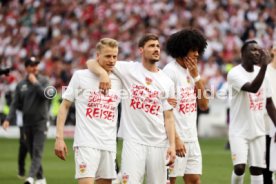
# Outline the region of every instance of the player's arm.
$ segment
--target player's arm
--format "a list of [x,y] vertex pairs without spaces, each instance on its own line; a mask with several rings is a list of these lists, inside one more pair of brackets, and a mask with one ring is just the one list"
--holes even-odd
[[[185,146],[177,132],[175,128],[175,141],[176,155],[180,157],[184,157],[186,153],[186,151]],[[174,98],[168,98],[167,100],[169,104],[175,108],[177,104],[177,100]]]
[[11,105],[10,104],[10,109],[9,113],[6,118],[2,125],[3,129],[6,130],[7,130],[7,129],[9,126],[11,121],[13,121],[16,116],[16,111],[19,101],[19,85],[17,85],[15,90],[14,93]]
[[193,78],[195,82],[195,84],[197,95],[197,104],[200,109],[204,111],[208,109],[208,102],[209,104],[208,96],[205,89],[204,85],[201,79],[200,78],[197,65],[197,61],[196,59],[192,59],[188,57],[185,57],[184,60],[185,64],[188,69],[190,74]]
[[86,63],[89,70],[91,72],[98,76],[99,76],[100,80],[99,87],[100,90],[103,90],[103,93],[106,94],[111,87],[111,81],[108,74],[106,70],[105,71],[97,61],[93,59],[89,59]]
[[[266,99],[266,109],[268,114],[275,126],[276,128],[276,110],[275,106],[271,97],[270,97]],[[275,143],[276,141],[276,132],[275,134]]]
[[56,134],[55,149],[55,153],[60,159],[65,160],[68,152],[67,147],[64,141],[64,136],[63,134],[65,122],[69,111],[69,109],[72,103],[68,100],[64,99],[61,104],[59,110],[57,117],[56,128]]
[[176,155],[180,157],[185,157],[186,151],[185,145],[184,144],[176,130],[175,128],[175,143]]
[[169,161],[168,165],[169,165],[173,164],[176,157],[175,146],[175,133],[174,118],[173,111],[171,110],[166,110],[165,112],[164,110],[165,127],[167,134],[169,142],[169,146],[170,145],[167,151],[167,159],[169,159]]
[[262,84],[265,77],[266,70],[267,68],[267,64],[271,61],[271,57],[269,53],[268,52],[264,50],[260,50],[261,54],[262,54],[261,59],[261,64],[260,62],[261,67],[259,72],[256,77],[252,82],[248,82],[244,84],[241,88],[241,90],[249,92],[254,93],[258,92]]

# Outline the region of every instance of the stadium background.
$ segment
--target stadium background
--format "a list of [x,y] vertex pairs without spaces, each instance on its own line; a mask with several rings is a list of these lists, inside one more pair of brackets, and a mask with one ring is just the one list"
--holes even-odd
[[[200,73],[205,82],[206,87],[211,88],[215,92],[223,86],[227,72],[235,65],[239,63],[240,57],[239,50],[244,40],[255,39],[263,48],[271,48],[276,42],[276,2],[272,0],[201,0],[197,1],[187,0],[52,0],[1,0],[0,5],[0,68],[13,67],[10,76],[0,76],[0,111],[2,120],[8,112],[13,90],[24,75],[24,57],[36,56],[41,62],[39,66],[41,73],[49,77],[51,81],[51,85],[55,87],[59,93],[52,101],[50,114],[51,118],[49,136],[53,138],[55,119],[60,101],[60,94],[62,87],[67,85],[74,71],[85,68],[85,61],[94,56],[96,42],[103,37],[111,37],[120,41],[120,51],[119,60],[138,60],[137,40],[144,34],[150,32],[158,34],[163,49],[169,35],[186,26],[192,26],[201,30],[206,36],[208,40],[208,46],[204,55],[199,62]],[[199,131],[204,161],[203,183],[211,184],[216,183],[229,182],[232,168],[229,151],[224,150],[224,144],[227,138],[226,109],[225,101],[215,99],[211,100],[210,112],[199,116]],[[6,132],[0,129],[0,143],[1,148],[0,155],[0,183],[21,183],[16,177],[16,171],[17,139],[7,139],[7,137],[17,137],[17,127]],[[46,177],[49,183],[74,183],[73,176],[73,167],[72,152],[67,162],[62,162],[53,156],[53,140],[48,138],[44,159]],[[72,136],[71,126],[74,125],[74,109],[71,109],[70,116],[67,121],[68,129],[68,137]],[[172,60],[163,50],[158,67],[163,67]],[[213,139],[207,137],[218,137]],[[72,140],[68,140],[70,144]]]

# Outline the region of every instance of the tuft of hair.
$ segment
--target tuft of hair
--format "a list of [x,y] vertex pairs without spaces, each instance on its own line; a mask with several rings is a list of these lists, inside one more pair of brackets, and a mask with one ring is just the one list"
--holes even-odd
[[113,48],[117,48],[118,46],[118,41],[114,40],[116,39],[108,38],[102,38],[96,45],[96,50],[99,51],[105,46],[107,46]]
[[167,53],[174,58],[181,58],[186,57],[188,53],[190,50],[194,51],[198,51],[199,55],[201,56],[204,52],[207,46],[207,40],[202,33],[198,30],[194,28],[186,28],[173,34],[168,38],[166,46]]
[[148,33],[146,34],[139,40],[138,45],[139,49],[140,47],[144,47],[145,44],[150,40],[158,40],[159,42],[159,39],[157,35],[152,33]]
[[241,48],[241,53],[243,54],[246,50],[249,45],[255,43],[253,44],[257,44],[257,41],[255,40],[249,40],[245,42]]

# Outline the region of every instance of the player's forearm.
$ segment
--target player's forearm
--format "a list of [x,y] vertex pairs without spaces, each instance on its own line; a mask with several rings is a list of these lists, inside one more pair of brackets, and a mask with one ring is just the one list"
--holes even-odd
[[100,65],[97,61],[93,59],[89,59],[86,63],[89,70],[91,72],[98,76],[100,76],[105,74],[109,75],[107,73]]
[[69,107],[63,99],[63,103],[62,101],[58,114],[56,124],[56,138],[59,139],[64,139],[64,134],[63,134],[65,122],[69,111]]
[[276,110],[274,104],[272,100],[272,98],[268,98],[267,100],[266,107],[268,114],[275,126],[276,126]]
[[203,111],[208,109],[208,105],[209,101],[208,96],[203,84],[202,80],[199,80],[199,81],[195,83],[197,94],[196,94],[197,96],[197,100],[198,106],[202,111],[203,109]]
[[263,65],[260,70],[256,77],[251,83],[247,83],[243,86],[242,87],[241,89],[244,91],[255,93],[259,90],[263,82],[265,75],[267,67],[267,65]]
[[175,132],[176,134],[175,129],[173,114],[172,110],[167,111],[163,112],[165,113],[165,127],[167,134],[170,146],[171,148],[172,146],[175,150],[175,135],[176,137]]

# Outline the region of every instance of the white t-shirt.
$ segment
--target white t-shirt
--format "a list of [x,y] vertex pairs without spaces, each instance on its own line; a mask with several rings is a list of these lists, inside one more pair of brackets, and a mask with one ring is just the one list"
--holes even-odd
[[106,96],[105,96],[99,92],[99,81],[98,77],[86,69],[87,70],[80,70],[75,72],[65,92],[62,97],[72,102],[75,102],[76,114],[76,122],[74,140],[73,147],[79,146],[83,146],[90,147],[102,150],[112,151],[116,151],[116,139],[117,119],[118,111],[117,107],[120,101],[120,92],[122,85],[120,79],[114,75],[110,73],[111,84],[112,82],[112,88]]
[[172,80],[175,88],[177,101],[177,105],[174,109],[174,113],[176,125],[176,130],[179,135],[184,142],[188,142],[197,141],[197,129],[196,125],[197,113],[197,102],[195,86],[193,79],[187,70],[180,66],[176,61],[173,61],[167,64],[163,70]]
[[268,84],[266,78],[264,80],[258,92],[256,93],[251,93],[241,90],[242,86],[248,82],[252,82],[258,74],[260,67],[254,66],[254,72],[247,72],[240,64],[231,70],[228,74],[227,80],[229,84],[229,91],[231,100],[230,113],[230,119],[229,136],[243,137],[249,139],[253,139],[259,136],[265,135],[264,113],[266,110],[266,98],[271,97],[271,92]]
[[122,81],[125,92],[126,91],[125,95],[122,95],[122,112],[120,126],[118,136],[123,138],[125,140],[134,142],[140,144],[149,146],[164,147],[168,147],[168,140],[164,124],[164,116],[163,112],[172,109],[166,99],[174,94],[173,86],[172,82],[163,71],[159,70],[158,72],[151,72],[145,69],[141,63],[137,62],[117,62],[114,71],[114,73],[120,77]]
[[[271,64],[269,64],[267,68],[266,75],[267,80],[268,78],[269,85],[271,90],[272,98],[274,105],[276,105],[276,82],[271,82],[274,81],[276,78],[276,69],[271,66]],[[271,137],[275,135],[276,130],[275,126],[270,118],[266,112],[265,114],[265,119],[266,125],[268,130],[267,131],[268,133]]]

